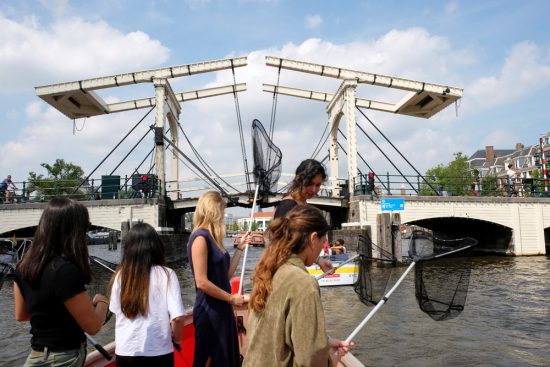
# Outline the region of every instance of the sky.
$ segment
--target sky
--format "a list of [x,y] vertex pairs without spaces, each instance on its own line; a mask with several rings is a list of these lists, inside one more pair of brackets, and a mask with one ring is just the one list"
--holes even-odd
[[[547,107],[550,88],[550,2],[543,0],[428,1],[198,0],[78,0],[4,0],[0,2],[0,144],[0,176],[11,174],[16,183],[27,179],[30,171],[46,174],[40,163],[53,163],[58,157],[80,166],[89,175],[147,110],[120,113],[75,120],[69,119],[36,96],[36,86],[241,56],[248,57],[248,66],[234,69],[236,83],[247,83],[247,89],[238,98],[249,169],[252,165],[250,130],[253,118],[269,127],[274,96],[262,91],[262,83],[277,84],[277,69],[264,64],[267,55],[464,88],[463,98],[428,120],[362,109],[365,113],[420,172],[451,161],[458,151],[468,156],[490,144],[497,149],[513,149],[518,142],[528,145],[536,144],[540,135],[550,130]],[[183,103],[179,121],[187,136],[206,162],[219,174],[244,173],[234,96],[226,95]],[[327,124],[326,103],[279,95],[276,106],[274,142],[283,152],[283,173],[291,173],[302,159],[311,157]],[[153,114],[91,175],[130,174],[153,146],[153,138],[150,134],[115,171],[116,166],[154,122]],[[279,85],[334,94],[340,83],[334,79],[282,70]],[[234,83],[229,70],[170,80],[176,93]],[[357,131],[358,151],[378,174],[397,172],[367,137]],[[154,96],[152,84],[101,90],[97,92],[108,103]],[[413,172],[357,111],[357,121],[398,167],[408,174]],[[402,95],[387,89],[361,86],[356,90],[359,97],[394,102]],[[185,166],[181,165],[180,180],[196,177]],[[342,155],[340,176],[345,179],[346,155]],[[326,143],[315,158],[321,159],[328,153]],[[192,157],[191,147],[182,143],[181,149]],[[369,169],[359,161],[359,169],[365,173]]]

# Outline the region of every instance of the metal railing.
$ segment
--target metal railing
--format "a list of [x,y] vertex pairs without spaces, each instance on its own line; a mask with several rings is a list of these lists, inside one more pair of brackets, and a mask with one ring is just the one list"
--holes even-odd
[[[519,179],[513,183],[509,178],[489,176],[477,179],[470,176],[456,177],[440,177],[412,175],[404,176],[386,173],[385,175],[378,175],[372,191],[367,175],[359,175],[353,191],[353,195],[370,195],[374,198],[381,195],[398,196],[437,196],[510,197],[514,196],[529,197],[550,197],[550,180],[537,178]],[[0,192],[0,203],[45,202],[56,196],[68,196],[77,200],[101,200],[112,199],[153,198],[159,197],[161,181],[150,175],[146,183],[141,181],[141,174],[128,177],[110,176],[108,181],[105,177],[98,179],[90,179],[83,186],[80,179],[64,180],[56,180],[48,179],[14,182],[19,189],[15,190],[11,188],[4,192]],[[185,185],[192,182],[183,181],[177,184],[170,183],[174,188],[166,188],[166,196],[173,192],[178,192],[177,197],[181,199],[190,195],[198,198],[202,192],[214,189],[206,185]],[[330,184],[322,187],[317,196],[330,197],[332,193],[330,189]],[[346,181],[338,183],[342,187],[341,196],[346,196],[350,193]],[[235,187],[243,188],[244,182],[234,182]]]
[[125,177],[113,176],[106,184],[105,179],[89,179],[86,184],[81,185],[82,180],[76,179],[45,179],[15,182],[14,183],[17,189],[9,188],[5,191],[0,193],[0,203],[7,203],[44,202],[58,196],[67,196],[77,200],[127,199],[131,198],[158,197],[161,181],[153,177],[149,177],[146,183],[141,181],[141,174],[139,178],[124,176]]
[[533,197],[550,197],[550,180],[541,178],[519,178],[515,182],[506,177],[487,176],[482,178],[477,178],[470,176],[435,177],[431,176],[408,175],[403,176],[386,173],[385,175],[378,175],[374,185],[374,190],[370,187],[367,175],[359,175],[354,190],[354,195],[369,195],[378,196],[382,195],[405,196],[445,196],[510,197],[514,196]]

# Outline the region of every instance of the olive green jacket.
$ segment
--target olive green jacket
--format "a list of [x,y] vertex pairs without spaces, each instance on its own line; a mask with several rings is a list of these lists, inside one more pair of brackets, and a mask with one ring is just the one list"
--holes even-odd
[[324,313],[322,307],[318,283],[308,272],[302,260],[297,255],[292,255],[276,272],[272,281],[272,291],[267,300],[265,309],[259,314],[250,309],[247,331],[247,340],[248,348],[244,361],[244,367],[271,366],[330,366],[328,338],[326,333]]

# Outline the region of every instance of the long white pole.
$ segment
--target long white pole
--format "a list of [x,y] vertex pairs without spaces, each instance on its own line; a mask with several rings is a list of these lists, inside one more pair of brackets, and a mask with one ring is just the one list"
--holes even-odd
[[319,280],[330,274],[334,271],[334,272],[339,268],[344,265],[358,258],[361,255],[355,255],[347,260],[339,264],[339,265],[332,269],[330,269],[323,273],[316,276],[316,280]]
[[377,304],[374,309],[372,309],[369,313],[363,320],[350,335],[346,338],[345,342],[351,342],[357,334],[366,324],[378,310],[385,304],[387,300],[404,279],[407,275],[414,267],[416,263],[414,262],[409,265],[409,266],[392,288],[390,290]]
[[[248,244],[246,244],[244,252],[244,256],[242,264],[242,268],[240,277],[240,281],[239,285],[238,294],[242,294],[241,293],[243,286],[243,284],[244,274],[247,256],[248,248]],[[256,186],[253,203],[252,209],[251,213],[249,226],[247,235],[248,233],[249,235],[252,229],[252,224],[254,216],[255,208],[260,185],[258,183]],[[242,240],[246,239],[243,235]]]

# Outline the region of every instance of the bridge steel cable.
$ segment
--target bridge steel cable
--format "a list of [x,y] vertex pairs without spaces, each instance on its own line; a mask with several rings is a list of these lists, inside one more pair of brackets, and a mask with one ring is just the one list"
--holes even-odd
[[[215,176],[225,184],[237,192],[240,191],[231,185],[226,181],[212,169],[210,165],[205,161],[196,149],[184,131],[178,119],[175,117],[176,115],[170,106],[168,106],[173,115],[179,130],[187,142],[193,152],[202,166],[207,172],[211,176]],[[180,160],[184,165],[194,173],[197,177],[201,178],[202,177],[190,168],[185,162]],[[168,132],[169,128],[167,131]]]
[[[326,143],[330,135],[328,133],[325,139],[324,136],[327,131],[329,124],[329,122],[326,123],[328,124],[326,124],[322,134],[317,145],[314,150],[311,156],[312,159],[316,159],[314,158],[319,154],[321,149]],[[323,139],[324,137],[324,141]]]
[[279,60],[279,64],[277,78],[277,82],[273,92],[272,106],[270,119],[269,134],[269,138],[273,141],[274,128],[275,124],[276,117],[276,113],[278,101],[278,89],[280,82],[281,68],[282,64],[282,60],[283,59]]
[[248,169],[248,166],[246,150],[244,139],[242,121],[239,102],[238,94],[235,87],[236,85],[236,79],[234,67],[232,58],[231,60],[231,66],[234,84],[233,85],[233,95],[234,99],[238,125],[241,148],[241,150],[247,185],[247,190],[252,191],[250,183],[250,173]]
[[163,134],[163,137],[166,142],[177,152],[186,160],[197,170],[203,175],[205,179],[209,181],[214,187],[219,190],[222,195],[228,197],[230,196],[226,190],[221,186],[205,172],[196,164],[182,151],[176,146],[172,143],[172,142],[167,136]]
[[202,157],[198,152],[191,142],[190,140],[181,127],[178,122],[178,125],[184,137],[188,143],[191,149],[205,170],[211,175],[215,176],[220,180],[226,185],[237,192],[239,191],[225,180],[213,169],[211,167]]
[[[144,139],[151,131],[149,128],[144,135],[139,140],[130,150],[116,166],[110,173],[109,175],[113,175],[113,174],[128,157],[135,149]],[[98,192],[101,189],[102,185],[101,185],[97,187],[97,189],[92,193],[94,194]],[[127,179],[125,183],[124,185],[128,184],[127,183]]]
[[85,182],[86,183],[91,176],[105,161],[122,143],[145,119],[151,112],[156,107],[152,106],[148,111],[130,130],[118,143],[106,156],[88,175],[75,189],[73,192],[73,194],[77,192],[82,186]]
[[412,189],[412,190],[418,194],[418,191],[414,186],[399,169],[393,162],[386,154],[374,141],[365,131],[362,127],[357,124],[356,124],[360,129],[363,133],[372,143],[382,154],[388,161],[399,173],[409,185]]
[[[380,130],[359,107],[356,106],[357,109],[366,119],[386,140],[396,151],[409,165],[422,179],[439,197],[439,193],[426,179],[410,162]],[[358,124],[356,125],[359,126],[361,130],[363,130]]]
[[[371,172],[373,172],[379,183],[383,186],[387,193],[389,191],[388,187],[385,184],[375,172],[374,170],[367,162],[359,152],[357,154],[361,160],[368,168]],[[347,156],[347,153],[341,143],[339,141],[338,144]],[[347,138],[339,128],[339,132],[343,137],[347,142]],[[361,175],[362,175],[362,173],[359,168],[358,170]]]
[[[125,186],[127,185],[129,180],[131,180],[133,175],[139,174],[139,170],[140,168],[143,164],[155,150],[155,147],[153,147],[134,170],[132,174],[128,177],[126,177],[124,184],[121,186]],[[155,164],[153,162],[146,174],[150,174]],[[168,128],[166,133],[168,133],[170,129]],[[148,133],[149,133],[151,129],[149,127]],[[167,149],[166,147],[165,150]]]

